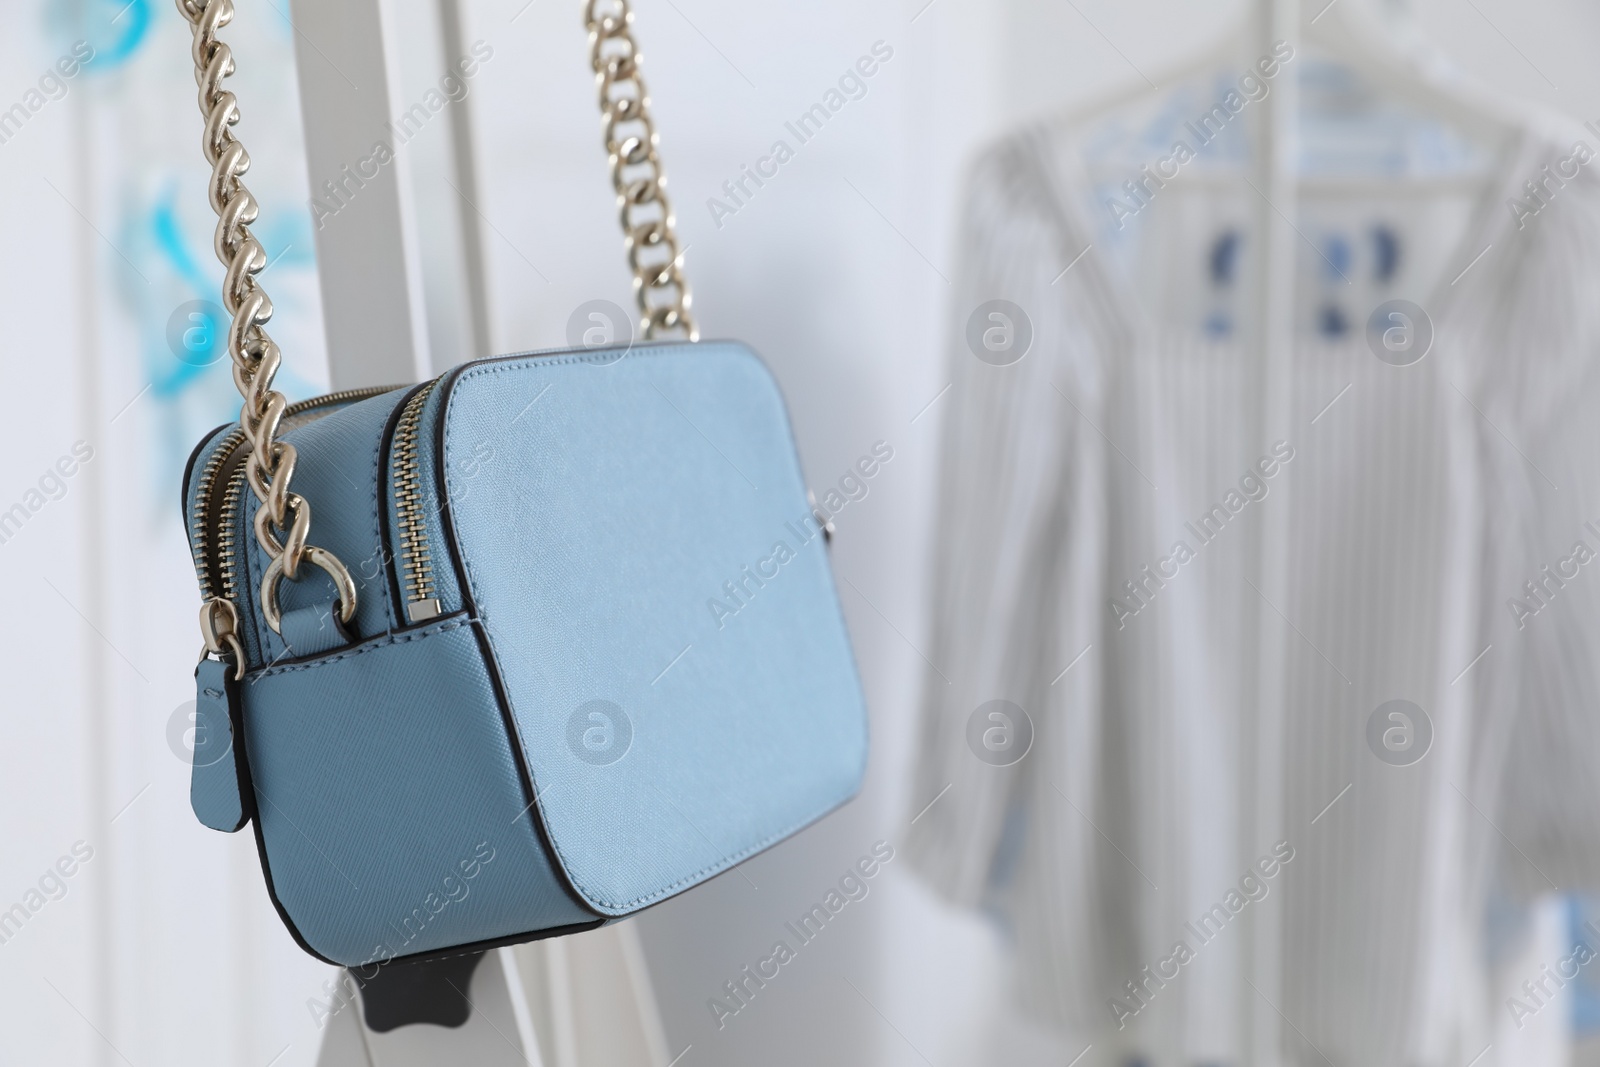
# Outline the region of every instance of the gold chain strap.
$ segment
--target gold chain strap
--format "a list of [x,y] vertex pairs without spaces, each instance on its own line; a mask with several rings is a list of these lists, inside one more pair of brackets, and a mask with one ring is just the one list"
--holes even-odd
[[[235,96],[221,85],[235,70],[231,50],[216,34],[234,18],[233,0],[175,0],[193,32],[192,54],[205,128],[202,148],[213,169],[208,198],[219,219],[213,247],[226,269],[222,296],[231,320],[227,338],[234,380],[242,398],[240,426],[251,447],[246,463],[246,477],[260,504],[255,520],[255,535],[271,562],[262,580],[261,599],[264,616],[275,633],[281,630],[276,588],[284,577],[296,581],[302,561],[324,569],[338,588],[340,620],[348,623],[356,608],[356,587],[344,565],[333,554],[308,543],[311,518],[310,503],[289,489],[297,457],[293,445],[275,439],[287,406],[286,396],[270,387],[282,360],[279,349],[264,329],[274,307],[255,277],[268,265],[265,251],[248,228],[258,215],[258,204],[241,179],[250,167],[250,157],[231,129],[240,119]],[[675,232],[637,47],[631,32],[633,15],[626,0],[586,0],[586,19],[610,165],[644,338],[675,336],[698,340]],[[202,625],[210,651],[232,650],[243,661],[234,632],[236,617],[232,603],[215,598],[202,608]]]
[[[348,623],[356,607],[356,587],[344,565],[331,553],[307,543],[311,519],[309,502],[289,489],[297,457],[293,445],[275,439],[288,400],[271,386],[281,362],[280,350],[263,328],[273,314],[273,305],[255,277],[268,264],[265,252],[248,227],[258,216],[258,204],[240,178],[249,170],[250,158],[231,128],[240,119],[235,96],[221,85],[235,70],[230,48],[216,38],[218,30],[233,20],[233,0],[177,0],[177,6],[194,31],[192,50],[201,111],[205,121],[203,149],[213,169],[208,198],[219,219],[214,238],[215,253],[226,268],[222,299],[231,319],[227,340],[234,381],[243,399],[239,424],[252,449],[246,459],[246,477],[260,504],[255,521],[255,535],[271,561],[261,587],[262,610],[274,632],[281,630],[276,588],[282,578],[297,579],[302,561],[308,560],[333,578],[339,597],[339,618]],[[281,541],[274,529],[288,533]],[[208,606],[203,617],[217,610]]]
[[675,220],[664,188],[666,180],[657,151],[657,137],[650,115],[650,102],[640,70],[642,60],[631,32],[633,15],[627,0],[587,0],[585,15],[603,119],[604,139],[618,202],[628,262],[633,274],[643,336],[647,339],[675,336],[698,340],[698,331],[689,310],[692,296],[681,270],[681,256],[675,233]]

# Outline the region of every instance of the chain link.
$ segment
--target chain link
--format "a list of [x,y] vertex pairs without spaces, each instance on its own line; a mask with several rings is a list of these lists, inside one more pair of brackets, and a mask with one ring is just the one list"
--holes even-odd
[[[278,630],[277,586],[280,576],[295,580],[305,557],[329,574],[339,591],[340,621],[348,621],[355,611],[356,589],[346,569],[334,556],[307,543],[312,513],[307,500],[289,490],[297,458],[293,445],[275,439],[288,400],[271,386],[281,363],[281,351],[263,328],[273,315],[273,304],[255,277],[268,265],[265,251],[248,226],[258,218],[258,204],[241,179],[250,167],[250,157],[231,129],[240,118],[235,96],[221,85],[235,70],[231,49],[217,38],[218,31],[233,20],[233,0],[177,0],[178,9],[193,29],[192,49],[200,110],[204,118],[203,153],[213,169],[208,191],[211,205],[218,216],[213,248],[225,268],[223,302],[229,315],[228,346],[234,381],[243,399],[239,424],[251,447],[246,462],[246,477],[260,504],[255,521],[255,535],[271,562],[262,584],[263,611],[274,631]],[[288,531],[281,541],[276,531]]]
[[691,293],[681,270],[681,256],[675,233],[675,221],[665,189],[666,180],[657,151],[657,136],[650,115],[650,102],[640,70],[642,59],[631,31],[633,16],[628,0],[587,0],[585,17],[590,39],[591,61],[598,84],[605,143],[617,196],[628,262],[634,276],[634,291],[641,315],[641,327],[644,338],[684,337],[697,341],[699,332],[690,313]]

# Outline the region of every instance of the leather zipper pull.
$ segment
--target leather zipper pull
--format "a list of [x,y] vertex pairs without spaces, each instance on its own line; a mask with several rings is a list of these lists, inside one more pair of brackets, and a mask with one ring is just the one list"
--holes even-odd
[[210,828],[231,833],[243,827],[253,813],[253,800],[242,756],[242,746],[236,742],[236,731],[242,730],[241,685],[229,663],[224,660],[206,657],[196,667],[196,711],[191,783],[191,805],[200,822]]

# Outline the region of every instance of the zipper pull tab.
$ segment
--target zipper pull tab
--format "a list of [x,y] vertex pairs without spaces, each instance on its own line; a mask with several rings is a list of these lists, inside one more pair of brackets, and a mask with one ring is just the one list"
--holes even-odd
[[234,681],[242,680],[245,672],[246,660],[244,650],[237,634],[237,612],[232,602],[222,598],[210,598],[202,604],[199,618],[204,646],[203,658],[208,653],[224,661],[231,655],[234,668]]
[[231,833],[245,825],[251,814],[253,797],[242,752],[242,724],[240,682],[227,663],[220,659],[204,658],[196,667],[195,739],[192,760],[191,805],[199,821],[210,828]]

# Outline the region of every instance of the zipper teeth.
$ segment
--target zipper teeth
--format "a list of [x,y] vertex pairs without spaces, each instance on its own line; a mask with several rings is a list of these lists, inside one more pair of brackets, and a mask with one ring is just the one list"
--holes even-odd
[[244,433],[236,427],[224,438],[224,443],[214,451],[201,472],[196,489],[196,505],[191,526],[191,538],[192,552],[203,600],[210,599],[213,593],[210,569],[208,562],[209,550],[207,523],[209,512],[208,504],[218,475],[228,460],[244,439]]
[[218,556],[222,598],[231,601],[235,601],[237,592],[237,572],[235,552],[237,532],[237,521],[243,492],[247,479],[246,464],[240,463],[228,481],[218,514]]
[[342,390],[304,400],[288,405],[285,410],[285,417],[301,414],[319,407],[367,399],[393,391],[404,386],[387,385],[375,387],[368,387]]
[[418,435],[421,412],[437,381],[427,384],[409,401],[396,426],[391,464],[393,492],[396,510],[402,580],[407,603],[430,600],[435,596],[432,562],[422,508],[421,472],[418,457]]

